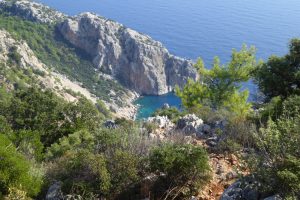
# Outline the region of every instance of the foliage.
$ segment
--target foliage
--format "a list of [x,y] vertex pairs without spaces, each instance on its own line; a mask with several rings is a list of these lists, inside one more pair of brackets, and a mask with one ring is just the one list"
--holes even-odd
[[9,188],[17,188],[25,192],[30,196],[34,196],[38,194],[41,186],[41,179],[33,174],[30,174],[31,167],[29,162],[19,153],[17,151],[15,147],[9,139],[4,135],[0,134],[0,189],[0,193],[5,194],[9,194]]
[[266,127],[261,129],[257,137],[259,147],[261,151],[260,156],[257,162],[254,170],[257,174],[258,179],[262,182],[265,190],[281,193],[284,196],[298,197],[300,190],[300,151],[299,143],[300,137],[300,117],[299,113],[293,117],[289,117],[288,113],[283,112],[284,114],[275,122],[270,119]]
[[62,137],[82,129],[94,130],[101,124],[101,120],[104,118],[102,114],[100,114],[96,108],[91,102],[84,98],[80,98],[77,103],[68,103],[58,97],[52,92],[48,90],[44,91],[36,88],[30,88],[22,90],[18,90],[12,93],[14,95],[7,95],[5,91],[2,91],[4,94],[0,103],[0,115],[4,116],[6,120],[13,130],[17,131],[25,130],[29,132],[33,129],[40,137],[42,142],[45,146],[49,146]]
[[98,100],[96,104],[98,111],[103,114],[106,118],[110,118],[111,117],[111,113],[110,112],[107,108],[105,104],[102,102],[104,101]]
[[[111,191],[115,194],[119,194],[123,191],[127,189],[127,187],[133,183],[136,183],[140,178],[138,174],[139,170],[138,166],[139,158],[135,155],[129,152],[123,151],[117,149],[113,154],[113,156],[108,158],[109,160],[109,169],[111,176],[111,182],[113,187],[113,191]],[[113,196],[112,192],[111,195]]]
[[9,187],[9,194],[3,199],[6,200],[29,200],[32,198],[27,197],[27,193],[15,187],[11,187],[10,189]]
[[184,116],[185,113],[184,112],[180,112],[176,107],[172,107],[168,108],[162,108],[155,111],[152,115],[153,116],[167,116],[171,121],[176,122],[180,117]]
[[105,157],[101,154],[93,154],[84,150],[80,150],[82,151],[74,152],[68,151],[54,163],[54,166],[48,171],[48,175],[50,179],[55,180],[64,180],[63,185],[63,192],[68,194],[72,192],[74,194],[83,195],[88,192],[92,192],[98,194],[100,197],[108,193],[111,186],[110,181],[110,175],[107,169],[107,165]]
[[8,56],[11,62],[15,62],[18,66],[19,65],[21,61],[21,57],[19,53],[17,51],[17,47],[12,47],[9,51],[9,52]]
[[79,151],[83,149],[87,150],[92,151],[94,146],[94,137],[91,133],[86,130],[81,130],[74,133],[59,139],[60,140],[56,143],[52,144],[47,150],[46,158],[50,159],[57,158],[63,156],[65,152],[72,151],[74,152]]
[[10,137],[13,142],[18,148],[18,149],[26,158],[31,160],[35,159],[39,161],[41,161],[43,158],[43,154],[44,146],[41,141],[41,137],[39,132],[35,131],[27,130],[19,130],[21,131],[14,132],[14,133],[10,135]]
[[[208,162],[208,158],[207,154],[203,148],[191,145],[169,144],[163,145],[165,146],[154,148],[150,155],[150,168],[152,172],[160,172],[166,174],[166,180],[168,187],[164,189],[169,189],[168,195],[175,197],[195,194],[199,188],[205,184],[210,178],[210,168]],[[188,194],[185,194],[187,189],[189,190]]]
[[292,39],[289,46],[289,54],[283,57],[271,56],[267,62],[260,65],[255,69],[254,77],[260,89],[264,94],[267,98],[265,99],[268,101],[275,97],[279,96],[284,99],[293,94],[298,95],[300,94],[300,67],[299,69],[300,61],[300,39]]
[[239,53],[233,49],[231,61],[226,65],[221,65],[219,60],[216,56],[212,69],[206,69],[201,59],[199,59],[195,66],[197,69],[201,79],[198,81],[189,80],[181,91],[177,86],[176,93],[182,100],[183,105],[190,111],[194,112],[203,107],[203,106],[207,106],[215,110],[225,107],[237,115],[238,118],[245,116],[248,112],[250,105],[247,101],[248,97],[248,91],[240,92],[241,87],[241,83],[249,80],[251,71],[253,70],[256,64],[255,57],[255,49],[244,46]]
[[[24,40],[34,52],[39,59],[49,67],[51,67],[61,73],[76,81],[83,83],[83,86],[89,89],[94,94],[101,99],[108,101],[112,101],[109,96],[110,90],[115,90],[118,96],[122,96],[126,91],[120,84],[112,80],[107,80],[99,77],[99,74],[95,70],[90,57],[83,52],[73,48],[63,37],[56,28],[54,24],[49,25],[41,23],[36,23],[19,18],[15,16],[10,16],[3,11],[1,11],[0,18],[0,28],[5,30],[12,34],[13,37],[18,40]],[[12,61],[18,64],[20,61],[20,57],[16,50],[12,49],[9,55]],[[122,102],[118,102],[118,103],[122,104]],[[118,101],[118,98],[115,99]]]

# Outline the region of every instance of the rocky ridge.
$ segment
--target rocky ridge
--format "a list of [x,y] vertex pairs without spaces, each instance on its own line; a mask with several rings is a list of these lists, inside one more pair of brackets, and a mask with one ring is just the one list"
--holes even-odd
[[[18,56],[20,60],[17,67],[19,71],[26,70],[33,71],[33,75],[31,78],[35,80],[36,84],[40,87],[50,89],[63,98],[68,101],[75,101],[82,95],[94,103],[97,101],[97,97],[88,90],[82,86],[81,82],[74,82],[64,75],[58,73],[54,71],[47,66],[38,59],[25,41],[18,41],[13,38],[8,32],[4,30],[0,30],[0,47],[1,51],[0,58],[0,63],[3,63],[6,69],[11,69],[13,64],[10,64],[10,55],[13,49]],[[116,105],[112,102],[105,102],[107,107],[111,107],[117,110],[116,116],[119,117],[131,118],[135,116],[136,108],[130,102],[137,96],[128,90],[127,96],[123,98],[125,102],[123,107]],[[5,76],[0,76],[0,83],[6,83],[6,85],[10,85],[11,89],[13,87],[10,83]],[[17,73],[13,75],[15,75],[17,79],[21,79],[19,78]]]
[[57,26],[61,33],[68,41],[78,48],[82,49],[92,56],[94,65],[106,73],[111,75],[120,81],[124,85],[140,94],[151,95],[160,95],[171,91],[175,85],[183,86],[187,81],[188,78],[197,79],[197,74],[192,62],[172,55],[168,51],[160,42],[155,41],[148,36],[137,32],[118,23],[91,13],[84,13],[73,18],[69,18]]
[[111,76],[128,88],[140,94],[147,95],[159,95],[172,91],[175,85],[183,86],[187,82],[188,78],[197,79],[197,74],[191,61],[171,55],[165,47],[159,42],[146,35],[137,32],[119,23],[91,13],[85,13],[72,17],[66,15],[41,4],[25,0],[18,1],[2,1],[0,7],[13,15],[16,15],[28,20],[43,23],[55,23],[63,37],[75,47],[84,51],[92,57],[93,63],[96,68]]
[[67,17],[65,14],[59,12],[54,10],[47,6],[32,1],[24,0],[17,1],[3,0],[5,1],[0,1],[0,6],[3,10],[11,13],[25,19],[32,21],[43,23],[55,23],[59,21],[61,21]]

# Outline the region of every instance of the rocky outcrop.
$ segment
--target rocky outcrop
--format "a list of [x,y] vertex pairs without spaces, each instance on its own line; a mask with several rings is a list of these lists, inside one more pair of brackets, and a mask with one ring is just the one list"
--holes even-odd
[[17,1],[3,0],[5,1],[0,1],[0,6],[1,10],[2,10],[25,19],[32,21],[44,23],[54,23],[60,21],[64,21],[62,20],[66,18],[66,15],[54,10],[49,7],[32,1],[22,0]]
[[76,17],[67,19],[57,27],[59,30],[66,40],[67,40],[76,47],[82,49],[93,58],[93,62],[96,67],[104,72],[113,76],[119,80],[122,84],[140,94],[151,95],[158,95],[166,93],[172,90],[175,85],[183,86],[186,82],[188,78],[196,79],[197,75],[196,71],[190,61],[171,55],[165,47],[159,42],[155,41],[147,35],[141,34],[118,23],[90,13],[84,13]]
[[56,182],[50,186],[47,192],[46,197],[45,199],[48,200],[60,200],[64,199],[63,194],[61,190],[62,184],[61,182]]
[[147,118],[147,121],[145,122],[152,123],[156,124],[159,128],[164,129],[171,129],[174,125],[168,118],[167,116],[154,116],[156,117],[151,117]]
[[[28,78],[32,79],[40,87],[49,89],[55,92],[59,96],[70,102],[76,101],[80,96],[75,95],[78,93],[84,96],[96,104],[98,98],[87,89],[82,86],[82,83],[70,80],[68,77],[52,70],[38,59],[25,41],[18,41],[13,38],[7,31],[0,29],[0,63],[7,69],[11,69],[15,67],[22,71],[33,71],[32,75]],[[104,102],[108,108],[114,108],[110,110],[114,112],[117,117],[124,117],[130,119],[134,118],[136,111],[137,107],[131,104],[131,103],[136,96],[135,94],[128,90],[125,95],[120,96],[125,105],[119,105],[113,101],[109,102]],[[18,64],[14,66],[15,65],[10,64],[12,61],[11,54],[14,53],[19,59]],[[0,86],[2,82],[7,84],[8,80],[0,74]],[[17,80],[20,73],[13,73]],[[13,88],[12,84],[10,88]],[[28,74],[25,76],[29,76]]]
[[208,129],[208,125],[204,124],[202,119],[198,118],[195,114],[189,114],[183,117],[182,117],[178,120],[176,128],[180,130],[182,130],[183,133],[187,135],[192,135],[196,136],[200,138],[204,133],[205,130]]

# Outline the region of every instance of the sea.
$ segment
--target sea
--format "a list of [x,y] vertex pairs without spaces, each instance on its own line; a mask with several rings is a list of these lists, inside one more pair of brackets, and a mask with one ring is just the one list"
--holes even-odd
[[[288,47],[290,39],[300,36],[300,0],[186,0],[75,0],[38,0],[41,2],[64,13],[71,15],[76,15],[83,12],[93,12],[110,19],[120,22],[126,26],[148,35],[164,44],[172,54],[182,57],[194,60],[200,57],[204,60],[206,67],[210,67],[215,56],[219,57],[222,63],[229,62],[232,49],[240,49],[243,44],[256,46],[257,52],[257,59],[267,60],[271,55],[284,56],[288,51]],[[160,96],[145,96],[135,101],[140,107],[137,117],[138,119],[150,116],[156,109],[161,107],[165,103],[175,106],[180,107],[180,99],[171,93]],[[251,83],[247,83],[243,86],[252,92],[256,92],[256,86]]]

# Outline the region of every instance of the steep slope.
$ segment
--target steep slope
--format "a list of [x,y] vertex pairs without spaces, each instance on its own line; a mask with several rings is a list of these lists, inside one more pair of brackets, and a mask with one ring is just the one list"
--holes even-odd
[[171,55],[165,47],[159,42],[155,41],[148,36],[137,32],[118,23],[90,13],[84,13],[73,18],[69,18],[57,26],[64,37],[66,39],[75,46],[87,52],[93,59],[94,66],[102,71],[115,77],[127,87],[141,94],[153,95],[158,95],[166,93],[172,90],[175,85],[183,86],[189,78],[196,79],[196,71],[193,67],[192,62]]
[[160,42],[155,41],[148,36],[137,32],[111,20],[89,13],[84,13],[74,17],[67,16],[39,3],[31,2],[24,0],[18,1],[3,1],[0,5],[4,11],[8,12],[12,15],[16,15],[28,20],[41,23],[56,24],[59,31],[65,39],[78,49],[83,50],[90,58],[93,63],[94,67],[116,79],[126,87],[140,94],[153,95],[158,95],[166,93],[172,90],[176,84],[180,86],[185,84],[188,78],[196,79],[197,74],[192,62],[172,55],[168,51]]
[[23,1],[11,0],[0,1],[0,6],[3,11],[9,12],[13,14],[28,20],[37,22],[46,23],[53,23],[64,20],[67,16],[62,13],[59,12],[54,10],[47,6],[31,1],[26,1],[28,0]]
[[[67,78],[61,75],[50,70],[47,66],[37,59],[34,53],[24,41],[18,41],[13,38],[7,31],[0,30],[0,43],[1,55],[0,53],[1,73],[2,77],[0,78],[3,83],[14,85],[15,87],[19,87],[23,84],[28,85],[37,85],[43,88],[47,88],[53,90],[60,96],[64,98],[69,101],[73,101],[77,99],[77,95],[81,94],[96,104],[96,98],[87,89],[83,88],[77,83],[71,81]],[[71,90],[72,92],[67,92]]]

